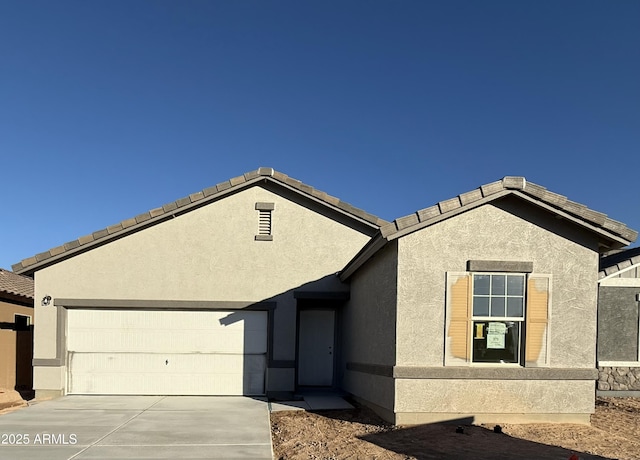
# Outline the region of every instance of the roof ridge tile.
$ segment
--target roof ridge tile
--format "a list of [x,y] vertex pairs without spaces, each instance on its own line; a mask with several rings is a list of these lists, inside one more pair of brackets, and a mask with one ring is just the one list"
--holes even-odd
[[470,206],[479,201],[505,191],[522,193],[564,212],[572,215],[596,227],[602,228],[630,241],[634,241],[637,237],[637,232],[628,228],[622,223],[609,218],[603,213],[592,210],[585,205],[570,200],[566,197],[550,191],[544,187],[528,181],[522,176],[505,176],[502,180],[491,182],[447,200],[440,201],[436,205],[416,211],[418,222],[414,222],[413,214],[394,219],[396,230],[392,231],[391,226],[383,226],[385,238],[393,234],[417,224],[422,224],[430,220],[465,207]]
[[398,230],[397,223],[397,219],[395,220],[387,223],[381,226],[380,229],[381,236],[384,238],[397,232]]
[[257,174],[261,176],[270,176],[274,177],[275,174],[277,174],[277,170],[276,172],[273,168],[267,167],[261,167],[257,169]]
[[189,198],[192,203],[200,200],[205,198],[203,191],[199,191],[189,195]]
[[441,214],[444,214],[455,209],[460,208],[462,205],[459,195],[455,197],[441,201],[438,204]]
[[502,181],[501,180],[499,181],[495,181],[481,186],[480,188],[484,197],[497,193],[505,189]]
[[460,201],[463,206],[480,200],[483,198],[482,189],[478,188],[459,195]]
[[403,217],[396,219],[396,226],[398,230],[402,230],[410,227],[419,223],[420,221],[417,213],[413,213]]
[[440,209],[438,205],[434,205],[427,208],[424,208],[416,212],[420,220],[420,222],[423,222],[440,215]]
[[511,189],[524,190],[526,186],[526,181],[525,177],[521,176],[505,176],[502,180],[503,187],[507,189]]

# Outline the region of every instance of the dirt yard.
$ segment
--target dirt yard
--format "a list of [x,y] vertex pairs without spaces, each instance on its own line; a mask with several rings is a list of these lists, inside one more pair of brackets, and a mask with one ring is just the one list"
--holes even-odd
[[494,426],[463,426],[463,433],[456,433],[458,426],[449,424],[434,424],[411,427],[394,427],[384,422],[369,409],[359,406],[354,410],[321,411],[316,413],[304,412],[275,412],[271,414],[272,439],[276,459],[447,459],[562,459],[566,460],[575,455],[574,459],[640,459],[640,398],[598,398],[591,426],[564,424],[502,425],[502,434],[494,433]]

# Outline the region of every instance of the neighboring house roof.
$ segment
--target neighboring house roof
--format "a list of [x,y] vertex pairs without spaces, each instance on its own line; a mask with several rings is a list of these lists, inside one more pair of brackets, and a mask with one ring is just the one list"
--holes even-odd
[[17,273],[32,273],[38,269],[52,264],[76,254],[160,222],[179,214],[184,213],[207,204],[222,197],[258,183],[271,182],[321,204],[348,217],[371,229],[372,234],[381,226],[388,222],[301,182],[271,168],[262,168],[249,172],[160,207],[126,220],[42,253],[26,259],[12,266],[13,270]]
[[609,276],[636,265],[640,264],[640,247],[635,247],[616,252],[608,255],[601,258],[600,263],[599,279]]
[[29,299],[33,299],[34,295],[34,282],[31,278],[13,273],[13,272],[0,268],[0,297],[4,294],[8,294]]
[[388,224],[381,226],[380,231],[341,272],[340,277],[345,280],[388,242],[429,226],[458,214],[509,195],[513,195],[556,214],[599,235],[601,241],[606,242],[610,248],[627,246],[637,238],[639,233],[627,227],[622,223],[609,218],[605,214],[594,211],[583,205],[569,200],[564,196],[548,191],[546,188],[527,181],[524,177],[506,176],[501,180],[490,183],[409,215],[396,219]]

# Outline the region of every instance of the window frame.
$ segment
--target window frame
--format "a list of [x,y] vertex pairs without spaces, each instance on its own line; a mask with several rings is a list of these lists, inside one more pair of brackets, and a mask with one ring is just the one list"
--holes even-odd
[[[526,342],[526,317],[527,273],[511,272],[479,272],[470,272],[470,306],[471,310],[470,321],[471,333],[469,339],[469,358],[470,365],[477,366],[524,367],[524,353]],[[517,349],[515,356],[518,362],[482,361],[475,361],[475,346],[477,338],[475,329],[478,322],[493,323],[500,323],[515,322],[519,324],[518,332]],[[522,316],[507,316],[508,305],[507,298],[522,298]],[[522,295],[508,295],[508,276],[514,276],[522,279]],[[489,298],[489,315],[474,315],[475,298]],[[489,294],[476,294],[475,290],[476,284],[476,277],[481,276],[489,276]],[[492,302],[492,298],[505,298],[504,306],[505,314],[502,316],[491,316]],[[504,288],[504,294],[493,294],[493,277],[504,276],[505,281]]]
[[[525,271],[511,271],[507,270],[446,271],[443,366],[448,367],[463,366],[467,367],[520,368],[550,368],[552,316],[552,275]],[[511,317],[474,317],[472,313],[473,291],[473,274],[497,274],[518,275],[524,277],[523,308],[519,345],[519,363],[473,362],[473,338],[474,318],[482,318],[488,321],[494,320],[501,321]]]

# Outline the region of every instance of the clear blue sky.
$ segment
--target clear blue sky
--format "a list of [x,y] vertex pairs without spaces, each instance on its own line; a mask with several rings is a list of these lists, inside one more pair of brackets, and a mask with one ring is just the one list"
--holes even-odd
[[26,258],[261,166],[269,166],[386,219],[391,220],[508,175],[520,175],[640,230],[640,2],[635,1],[230,1],[0,1],[0,178],[3,192],[0,219],[0,267],[8,267]]

